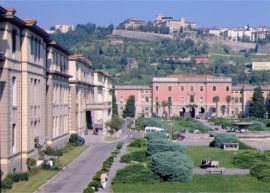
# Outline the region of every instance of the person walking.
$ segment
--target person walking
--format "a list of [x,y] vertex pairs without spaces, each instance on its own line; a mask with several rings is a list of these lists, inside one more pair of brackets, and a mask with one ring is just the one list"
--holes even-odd
[[103,190],[105,190],[107,182],[107,178],[108,176],[107,172],[105,172],[101,174],[100,179],[100,183]]

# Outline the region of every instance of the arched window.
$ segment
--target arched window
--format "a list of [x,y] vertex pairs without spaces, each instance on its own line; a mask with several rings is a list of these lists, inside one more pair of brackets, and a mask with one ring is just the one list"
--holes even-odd
[[190,103],[194,103],[194,95],[191,95],[190,98]]

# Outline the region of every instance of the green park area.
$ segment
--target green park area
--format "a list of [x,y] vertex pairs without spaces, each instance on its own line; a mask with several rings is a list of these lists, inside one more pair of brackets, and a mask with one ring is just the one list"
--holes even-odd
[[164,129],[169,133],[174,132],[184,131],[188,131],[190,132],[193,130],[191,129],[196,129],[200,131],[201,133],[205,133],[211,130],[209,128],[205,126],[201,123],[197,121],[192,118],[186,118],[178,117],[176,118],[169,119],[151,118],[140,118],[136,120],[136,129],[139,130],[144,130],[144,127],[147,126],[151,126],[160,127]]
[[[128,164],[125,168],[118,170],[116,176],[112,181],[112,191],[116,193],[128,192],[131,193],[137,193],[182,192],[270,192],[270,167],[269,163],[270,159],[270,151],[260,152],[247,146],[241,145],[240,150],[236,152],[225,151],[219,147],[220,140],[232,139],[232,136],[217,136],[210,147],[195,147],[191,146],[185,147],[179,144],[174,143],[164,139],[163,136],[156,133],[146,135],[146,139],[138,139],[131,142],[128,147],[129,152],[121,157],[121,161]],[[192,174],[192,168],[198,168],[202,159],[210,157],[213,160],[219,161],[220,167],[229,168],[243,168],[250,169],[250,175],[232,175]]]
[[[23,180],[24,181],[14,182],[16,181],[11,182],[12,189],[2,189],[1,187],[1,192],[10,193],[19,193],[17,192],[30,193],[35,192],[39,187],[48,181],[59,172],[60,172],[60,168],[68,166],[71,162],[75,159],[89,147],[85,145],[74,145],[70,143],[68,143],[63,147],[59,149],[55,150],[49,150],[52,154],[59,154],[61,155],[56,162],[56,166],[50,169],[39,168],[34,166],[30,166],[30,168],[29,177],[27,181]],[[11,181],[6,179],[1,182],[1,186],[3,185],[7,186],[10,182]],[[15,178],[15,175],[13,175],[12,179],[16,179]],[[48,148],[46,149],[48,152]]]

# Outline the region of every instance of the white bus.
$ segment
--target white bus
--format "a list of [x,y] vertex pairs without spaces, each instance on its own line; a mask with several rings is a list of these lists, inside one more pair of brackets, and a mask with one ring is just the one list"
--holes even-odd
[[164,129],[156,127],[145,127],[145,134],[153,132],[165,132]]

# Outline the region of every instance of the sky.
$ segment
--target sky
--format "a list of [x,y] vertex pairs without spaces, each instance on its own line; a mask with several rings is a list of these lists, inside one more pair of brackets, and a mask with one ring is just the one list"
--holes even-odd
[[251,26],[270,26],[270,0],[261,1],[251,0],[246,1],[242,0],[235,1],[231,0],[226,1],[222,0],[165,0],[86,0],[0,0],[0,6],[5,7],[14,7],[17,12],[17,16],[21,18],[34,18],[38,20],[38,25],[46,29],[57,24],[84,24],[89,22],[94,23],[100,26],[106,26],[110,24],[117,25],[126,19],[133,17],[148,21],[154,21],[157,14],[162,14],[167,16],[171,16],[178,20],[182,15],[188,21],[196,22],[199,27],[240,27],[248,24]]

